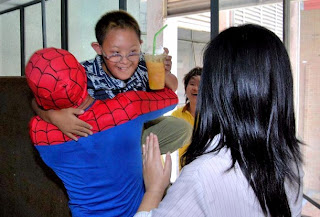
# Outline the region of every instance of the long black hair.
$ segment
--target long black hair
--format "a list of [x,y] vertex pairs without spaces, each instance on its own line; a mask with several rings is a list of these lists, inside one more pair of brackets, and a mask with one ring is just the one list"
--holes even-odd
[[222,32],[207,45],[204,55],[203,71],[197,100],[194,130],[191,144],[183,157],[182,162],[188,164],[205,152],[216,134],[220,134],[220,142],[211,152],[216,152],[225,147],[231,150],[232,161],[231,170],[237,162],[253,190],[265,215],[276,216],[291,216],[284,185],[285,178],[300,187],[299,170],[298,168],[302,162],[298,139],[296,138],[293,96],[293,81],[289,57],[283,44],[274,33],[262,27],[250,24],[237,27],[232,27]]

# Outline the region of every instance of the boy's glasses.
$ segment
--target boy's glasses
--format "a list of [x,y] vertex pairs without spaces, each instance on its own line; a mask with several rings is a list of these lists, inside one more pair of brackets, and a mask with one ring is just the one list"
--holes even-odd
[[123,61],[121,60],[125,57],[130,61],[133,62],[139,60],[140,56],[140,53],[134,52],[132,52],[125,56],[122,56],[121,54],[117,53],[113,54],[109,56],[107,56],[102,50],[102,55],[108,60],[112,62],[117,63],[121,61]]

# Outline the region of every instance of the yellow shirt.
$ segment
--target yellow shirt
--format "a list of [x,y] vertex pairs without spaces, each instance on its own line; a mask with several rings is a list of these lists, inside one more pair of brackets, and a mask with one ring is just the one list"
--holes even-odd
[[[181,118],[185,120],[193,126],[194,124],[194,118],[191,114],[187,109],[186,105],[184,106],[179,108],[174,111],[173,112],[171,115],[178,118]],[[186,144],[181,148],[179,150],[179,159],[180,159],[182,155],[183,155],[190,144]],[[180,161],[179,162],[180,164]]]

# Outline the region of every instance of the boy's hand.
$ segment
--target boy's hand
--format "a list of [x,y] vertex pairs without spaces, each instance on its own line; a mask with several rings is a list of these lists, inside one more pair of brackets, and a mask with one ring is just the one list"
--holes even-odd
[[173,74],[171,74],[172,60],[172,56],[168,55],[169,51],[168,48],[164,48],[164,54],[166,54],[167,55],[165,61],[164,60],[165,68],[165,86],[169,88],[174,91],[176,91],[178,87],[178,82],[177,77]]
[[169,52],[168,48],[164,48],[164,54],[165,54],[167,55],[164,62],[166,75],[167,73],[171,73],[172,63],[172,56],[168,55],[169,53]]
[[143,145],[143,174],[146,192],[150,193],[154,193],[158,194],[162,196],[165,190],[170,183],[171,167],[172,164],[170,154],[167,152],[164,167],[161,160],[160,148],[159,150],[159,144],[157,136],[151,133],[146,140],[146,145]]
[[70,138],[76,141],[78,140],[76,136],[75,135],[79,136],[86,137],[89,135],[92,135],[92,130],[91,132],[92,127],[91,125],[79,119],[78,119],[77,115],[81,115],[85,112],[81,109],[72,108],[68,108],[60,110],[44,110],[40,108],[36,102],[36,101],[33,97],[32,102],[32,107],[36,114],[45,121],[58,127],[60,131]]
[[76,141],[79,139],[75,136],[87,137],[88,135],[92,135],[92,130],[91,132],[92,127],[91,125],[79,119],[77,116],[82,114],[85,112],[81,109],[73,108],[65,108],[67,109],[55,110],[48,110],[48,115],[50,122],[59,128],[65,135],[74,140]]

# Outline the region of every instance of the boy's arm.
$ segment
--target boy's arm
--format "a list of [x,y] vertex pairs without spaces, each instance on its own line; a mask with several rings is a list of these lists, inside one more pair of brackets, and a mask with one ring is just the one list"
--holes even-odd
[[49,123],[51,123],[50,118],[48,116],[48,111],[42,110],[38,105],[36,102],[35,98],[33,98],[32,101],[32,108],[36,114],[37,115],[43,119],[45,121]]
[[164,48],[164,53],[167,54],[164,64],[165,64],[165,86],[171,89],[171,90],[176,91],[178,87],[178,81],[176,76],[172,74],[171,75],[172,60],[172,56],[168,55],[169,51],[167,48]]
[[165,78],[165,86],[171,89],[172,91],[176,91],[178,87],[178,81],[175,75],[174,75],[170,73],[166,73]]
[[75,108],[69,108],[58,110],[44,110],[39,107],[34,98],[32,101],[32,107],[36,114],[45,121],[54,125],[59,128],[60,131],[70,138],[76,141],[78,140],[76,136],[87,137],[88,135],[92,135],[92,126],[78,118],[77,115],[80,115],[84,113],[84,110]]

